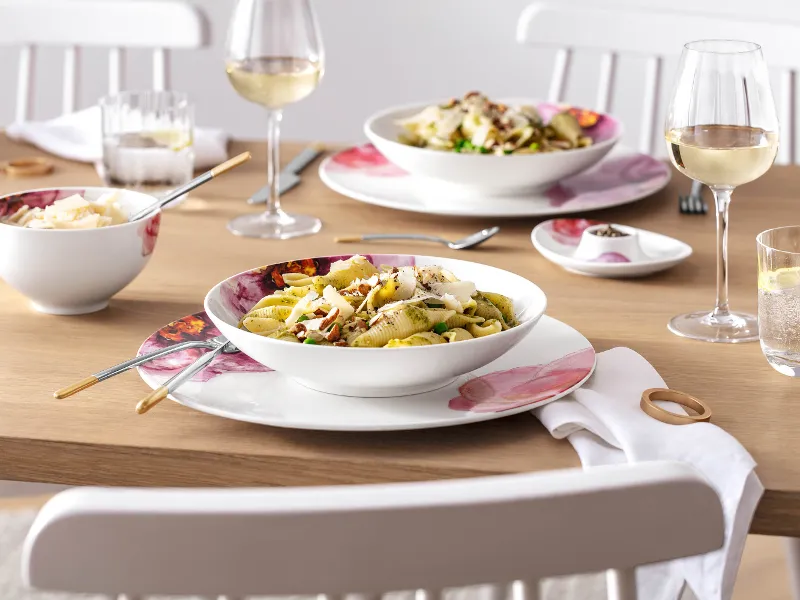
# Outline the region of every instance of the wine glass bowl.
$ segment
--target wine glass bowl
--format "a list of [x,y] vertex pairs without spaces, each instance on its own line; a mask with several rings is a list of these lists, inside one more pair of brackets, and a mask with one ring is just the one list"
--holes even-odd
[[728,302],[728,262],[727,249],[728,213],[733,189],[761,177],[774,163],[778,147],[778,123],[766,65],[759,45],[751,42],[731,40],[702,40],[685,44],[682,54],[677,78],[665,125],[665,135],[669,157],[674,166],[685,175],[710,187],[715,197],[717,220],[717,301],[713,311],[699,311],[674,317],[669,324],[669,330],[678,335],[704,341],[732,343],[758,340],[758,324],[755,315],[731,312]]
[[313,216],[289,214],[282,210],[278,191],[280,126],[284,108],[307,97],[316,89],[324,73],[324,52],[317,22],[310,0],[237,0],[230,23],[227,44],[226,71],[231,84],[238,94],[247,100],[265,107],[268,115],[268,159],[267,178],[270,192],[266,211],[261,214],[240,216],[228,223],[228,229],[236,235],[273,239],[286,239],[318,232],[321,228],[321,221]]

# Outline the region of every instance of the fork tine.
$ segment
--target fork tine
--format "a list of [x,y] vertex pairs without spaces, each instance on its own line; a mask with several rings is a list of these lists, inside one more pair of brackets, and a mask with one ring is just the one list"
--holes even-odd
[[685,197],[681,195],[679,195],[679,212],[683,215],[686,211],[686,206]]

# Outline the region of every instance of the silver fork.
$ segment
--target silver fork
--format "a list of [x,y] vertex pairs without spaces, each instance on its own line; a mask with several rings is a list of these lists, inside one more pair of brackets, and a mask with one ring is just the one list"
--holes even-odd
[[134,358],[94,374],[72,385],[54,392],[54,398],[63,399],[71,396],[93,385],[145,363],[172,353],[192,348],[204,348],[215,349],[227,342],[226,338],[221,335],[211,339],[200,341],[188,341],[168,346]]
[[682,214],[706,214],[708,211],[708,207],[702,196],[702,183],[698,181],[693,181],[689,195],[679,195],[679,209]]

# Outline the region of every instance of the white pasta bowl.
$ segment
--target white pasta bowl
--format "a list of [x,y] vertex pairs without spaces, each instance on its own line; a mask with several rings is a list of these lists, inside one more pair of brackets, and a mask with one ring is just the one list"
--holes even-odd
[[206,313],[223,335],[254,360],[292,378],[305,387],[332,394],[362,397],[385,397],[416,394],[442,387],[461,375],[486,365],[507,352],[528,335],[545,311],[547,298],[539,287],[522,277],[501,269],[468,261],[416,255],[366,255],[374,265],[407,266],[437,265],[449,270],[462,280],[474,282],[479,290],[497,292],[513,299],[519,325],[496,334],[460,342],[423,346],[396,348],[352,348],[292,343],[266,337],[238,328],[239,321],[261,298],[282,288],[282,273],[301,272],[311,275],[326,275],[332,262],[351,258],[347,255],[314,258],[269,265],[235,275],[217,284],[207,295],[204,302]]
[[[147,264],[155,247],[162,213],[158,211],[139,221],[92,229],[35,229],[0,223],[0,278],[29,299],[36,310],[49,314],[72,315],[94,312],[106,307],[111,297],[132,282]],[[95,200],[109,192],[116,191],[121,209],[129,216],[156,202],[154,197],[144,193],[100,187],[62,187],[26,191],[0,197],[0,218],[13,214],[22,205],[42,208],[71,195],[80,194],[88,200]]]
[[[421,191],[468,197],[487,195],[511,196],[548,186],[590,168],[607,155],[622,136],[622,125],[610,115],[581,111],[598,119],[593,126],[584,128],[584,133],[595,142],[590,146],[557,152],[533,154],[514,154],[501,156],[490,154],[470,154],[415,147],[401,143],[398,139],[403,130],[397,121],[412,116],[434,102],[387,108],[369,118],[364,127],[365,134],[375,147],[391,162],[418,178]],[[503,102],[509,105],[535,105],[546,122],[555,114],[567,107],[526,99],[508,99]]]

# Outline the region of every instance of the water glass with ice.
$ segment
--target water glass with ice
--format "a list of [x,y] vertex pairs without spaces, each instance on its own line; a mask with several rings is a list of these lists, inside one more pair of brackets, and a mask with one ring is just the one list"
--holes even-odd
[[102,117],[103,147],[103,172],[106,185],[117,187],[128,187],[173,188],[187,183],[192,177],[194,165],[194,110],[185,93],[170,91],[128,91],[102,98],[100,102]]
[[761,347],[770,365],[782,374],[795,377],[800,375],[800,226],[787,226],[761,232],[757,237],[758,267],[758,322]]

